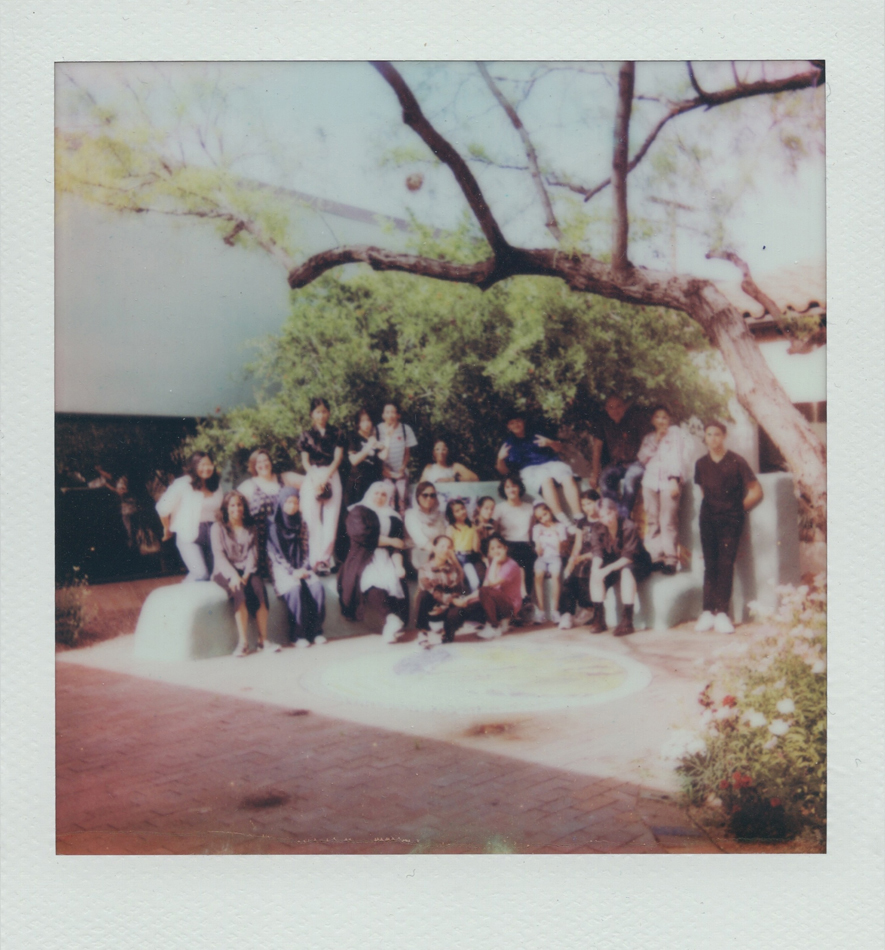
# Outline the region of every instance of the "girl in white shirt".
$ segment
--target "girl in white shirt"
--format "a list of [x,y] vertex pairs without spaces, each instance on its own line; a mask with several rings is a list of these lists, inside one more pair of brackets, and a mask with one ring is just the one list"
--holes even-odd
[[203,581],[209,579],[213,564],[210,531],[221,505],[222,492],[219,486],[220,480],[212,459],[208,454],[199,451],[192,454],[188,461],[185,474],[172,483],[155,505],[164,529],[163,541],[168,540],[174,534],[179,552],[188,570],[185,581]]
[[642,483],[643,500],[646,518],[645,546],[654,563],[666,574],[674,574],[678,566],[678,515],[681,495],[689,463],[689,447],[685,433],[677,426],[671,426],[671,414],[665,405],[654,407],[651,420],[655,430],[645,436],[640,447],[637,459],[645,468]]
[[532,504],[524,499],[526,489],[520,477],[514,474],[504,478],[499,485],[498,494],[504,501],[498,503],[495,508],[495,519],[500,533],[506,542],[510,557],[522,568],[527,588],[531,586],[536,553],[530,538],[534,511]]

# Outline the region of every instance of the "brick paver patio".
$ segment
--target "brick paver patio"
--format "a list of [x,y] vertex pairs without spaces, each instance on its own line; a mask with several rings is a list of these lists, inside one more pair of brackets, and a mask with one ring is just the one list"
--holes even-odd
[[601,852],[608,853],[704,852],[718,850],[663,793],[627,781],[553,768],[430,738],[421,738],[303,710],[262,703],[70,663],[57,663],[57,847],[60,854],[351,853]]

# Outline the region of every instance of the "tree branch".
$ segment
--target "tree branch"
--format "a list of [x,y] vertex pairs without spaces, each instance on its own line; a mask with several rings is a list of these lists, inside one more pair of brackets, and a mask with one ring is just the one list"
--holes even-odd
[[776,303],[760,289],[753,279],[748,264],[734,252],[727,250],[720,251],[710,251],[705,255],[707,259],[718,259],[728,261],[738,268],[742,274],[741,290],[761,305],[764,310],[763,316],[767,312],[775,321],[779,321],[782,316],[782,312]]
[[614,196],[614,213],[612,243],[612,270],[617,277],[623,278],[631,267],[628,257],[628,212],[627,189],[629,130],[635,75],[635,63],[631,61],[623,62],[619,70],[618,93],[618,102],[615,119],[612,170],[612,181]]
[[475,178],[464,160],[453,147],[432,125],[424,115],[413,93],[395,67],[390,62],[372,62],[373,66],[389,84],[397,96],[403,111],[403,121],[417,133],[428,146],[436,157],[450,167],[493,252],[496,257],[507,257],[510,247],[498,225]]
[[[709,109],[745,98],[817,87],[823,80],[823,64],[815,62],[812,70],[779,80],[762,79],[754,83],[745,83],[716,92],[701,92],[694,98],[672,104],[670,110],[654,127],[628,165],[627,172],[632,172],[642,160],[665,125],[678,116],[702,107]],[[583,196],[585,203],[611,184],[613,179],[609,178],[590,188],[565,180],[547,176],[547,184],[553,187],[564,187]],[[699,88],[695,82],[695,90]]]
[[537,159],[537,155],[530,137],[521,120],[515,108],[503,94],[482,62],[477,62],[477,68],[494,96],[508,117],[521,138],[528,162],[531,175],[545,212],[545,225],[559,244],[562,240],[563,236],[558,224],[549,196],[543,182]]

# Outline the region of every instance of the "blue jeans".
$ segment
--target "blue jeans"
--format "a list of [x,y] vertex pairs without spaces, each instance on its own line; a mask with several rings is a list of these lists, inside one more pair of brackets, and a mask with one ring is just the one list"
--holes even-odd
[[600,478],[600,492],[603,497],[613,499],[618,505],[619,515],[623,518],[631,518],[636,499],[644,472],[644,466],[636,460],[629,463],[615,463],[608,466],[602,471]]

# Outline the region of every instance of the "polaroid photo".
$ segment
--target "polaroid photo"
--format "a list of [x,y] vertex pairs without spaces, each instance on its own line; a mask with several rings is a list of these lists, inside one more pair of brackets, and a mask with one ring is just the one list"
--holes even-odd
[[[395,944],[427,931],[432,904],[433,941],[455,932],[440,910],[466,906],[465,945],[561,931],[563,944],[612,925],[598,904],[641,893],[649,916],[631,924],[637,940],[660,914],[661,946],[695,946],[741,921],[764,935],[779,915],[775,887],[792,895],[795,933],[824,932],[834,866],[847,867],[875,767],[871,735],[837,739],[850,651],[828,642],[828,577],[846,621],[846,563],[833,557],[829,483],[849,475],[842,434],[828,455],[828,394],[855,385],[848,360],[869,364],[843,331],[828,367],[828,303],[863,308],[872,296],[846,286],[847,239],[828,223],[845,217],[845,178],[826,179],[846,147],[834,138],[832,57],[732,56],[722,42],[673,60],[654,47],[637,59],[575,55],[575,44],[515,44],[455,60],[456,47],[365,61],[365,47],[280,58],[259,43],[236,50],[165,43],[155,23],[150,44],[112,39],[68,51],[55,34],[40,65],[44,120],[54,127],[44,219],[28,239],[44,248],[35,276],[54,268],[54,296],[31,292],[38,322],[3,334],[55,361],[13,368],[43,380],[32,437],[53,473],[53,493],[28,487],[27,502],[42,505],[40,578],[54,577],[55,649],[32,684],[30,736],[55,736],[55,752],[28,760],[27,777],[39,775],[41,861],[34,888],[71,887],[44,925],[86,946],[97,900],[114,929],[159,910],[161,895],[208,940],[229,917],[278,941],[288,926],[315,937],[333,906],[337,943],[361,940],[356,918],[408,905],[387,936]],[[716,903],[718,919],[685,936],[696,901],[671,906],[685,886]],[[4,687],[26,668],[24,654],[7,639]],[[599,896],[551,925],[552,908],[582,892]],[[500,933],[483,938],[482,893],[501,916]],[[7,825],[17,873],[29,839]],[[165,923],[146,922],[145,946],[162,946]],[[876,925],[862,892],[855,896],[871,941]],[[832,491],[843,525],[863,526]],[[866,783],[847,798],[847,767]],[[21,571],[6,555],[6,593]],[[28,298],[21,279],[10,280],[18,307]],[[248,926],[260,897],[269,916]],[[848,426],[844,392],[832,408]],[[17,595],[11,624],[28,617]],[[15,481],[5,467],[4,508]]]

